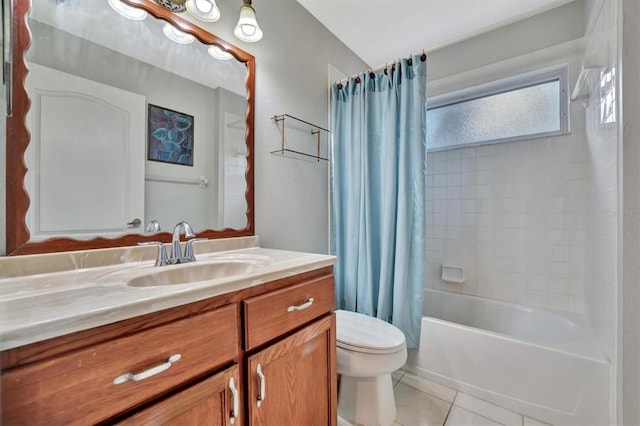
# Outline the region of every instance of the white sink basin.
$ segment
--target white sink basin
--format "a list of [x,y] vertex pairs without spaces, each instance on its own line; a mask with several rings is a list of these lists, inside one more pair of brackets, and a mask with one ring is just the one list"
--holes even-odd
[[236,254],[232,255],[217,256],[191,263],[168,266],[154,267],[153,271],[147,274],[135,277],[127,281],[127,285],[135,287],[149,287],[156,286],[177,285],[201,282],[243,274],[252,272],[271,263],[271,258],[265,256]]

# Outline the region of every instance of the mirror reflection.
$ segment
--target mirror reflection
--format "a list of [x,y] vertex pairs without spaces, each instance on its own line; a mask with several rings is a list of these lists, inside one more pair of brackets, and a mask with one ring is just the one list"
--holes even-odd
[[157,219],[166,231],[179,221],[186,220],[196,229],[244,228],[247,224],[245,115],[247,110],[246,66],[218,49],[212,49],[165,22],[149,16],[140,20],[127,19],[109,6],[116,1],[66,1],[34,0],[28,23],[34,39],[25,56],[29,70],[25,84],[32,103],[26,120],[32,138],[25,154],[28,170],[24,183],[31,198],[26,220],[33,241],[65,236],[80,239],[89,239],[101,236],[111,238],[128,233],[144,233],[145,223]]

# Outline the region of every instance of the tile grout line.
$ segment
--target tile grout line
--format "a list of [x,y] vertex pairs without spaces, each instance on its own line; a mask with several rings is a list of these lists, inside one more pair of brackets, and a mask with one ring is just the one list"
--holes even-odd
[[402,379],[405,375],[407,372],[403,370],[402,371],[401,369],[402,373],[401,375],[393,386],[394,390],[396,386],[400,383]]
[[[398,381],[394,387],[394,390],[397,385],[401,383],[405,386],[409,387],[412,389],[427,395],[431,397],[447,403],[453,406],[456,396],[457,398],[458,391],[454,389],[450,388],[448,388],[452,390],[456,393],[455,394],[453,398],[452,401],[448,401],[439,396],[434,395],[430,393],[416,387],[406,383],[399,380]],[[436,383],[438,382],[433,382]],[[445,385],[440,385],[443,386]]]
[[442,426],[446,425],[448,419],[452,409],[454,405],[455,400],[458,394],[458,392],[459,391],[455,390],[455,394],[451,403],[450,404],[449,409],[445,418],[443,422]]

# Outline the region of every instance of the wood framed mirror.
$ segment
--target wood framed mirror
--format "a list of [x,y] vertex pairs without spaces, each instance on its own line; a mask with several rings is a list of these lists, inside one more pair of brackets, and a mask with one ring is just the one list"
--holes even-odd
[[[110,8],[108,0],[73,2],[42,0],[12,0],[12,66],[11,81],[12,115],[7,117],[6,242],[8,255],[28,254],[128,246],[144,241],[171,241],[171,232],[144,234],[145,222],[156,219],[167,232],[179,221],[188,220],[200,237],[213,239],[254,235],[254,142],[255,60],[253,56],[150,0],[115,0],[146,11],[148,25],[123,18]],[[39,86],[39,82],[66,81],[71,78],[90,85],[100,92],[123,94],[126,108],[106,99],[93,99],[84,93],[76,99],[66,99],[67,88],[57,89]],[[195,38],[195,47],[185,47],[165,38],[160,29],[167,25]],[[205,53],[211,45],[232,56],[230,61],[214,60]],[[144,167],[125,165],[114,152],[124,153],[124,157],[143,156]],[[153,58],[143,56],[155,49],[162,53],[165,67],[157,71]],[[89,24],[87,29],[75,28],[79,16],[100,20],[101,25]],[[219,81],[239,78],[244,92],[225,87]],[[198,93],[214,93],[199,107],[191,105]],[[184,49],[199,50],[193,63],[183,60]],[[64,133],[73,126],[79,127],[80,144]],[[91,8],[74,17],[67,16],[65,8]],[[95,106],[106,108],[96,116],[86,118],[82,115]],[[66,15],[72,27],[60,29],[56,21]],[[168,83],[162,79],[149,83],[151,76],[156,74],[176,78]],[[104,122],[125,124],[125,130],[101,127]],[[79,73],[59,69],[74,64],[83,67]],[[164,88],[151,92],[138,89],[140,84]],[[106,18],[118,20],[122,28],[107,24]],[[120,45],[111,45],[114,35],[123,36]],[[133,59],[120,46],[134,47]],[[88,68],[95,68],[99,78],[88,77]],[[142,208],[142,213],[125,211],[134,205]],[[52,39],[59,42],[55,47],[41,43]],[[104,11],[99,13],[96,7],[97,2],[104,3]],[[156,114],[168,117],[160,126]],[[47,111],[58,111],[58,116],[47,115]],[[203,208],[192,207],[190,203],[203,204]],[[173,57],[173,48],[183,49]],[[227,202],[227,193],[236,197]],[[131,60],[141,64],[131,68]],[[142,187],[142,194],[133,189]],[[111,215],[103,219],[106,210]]]

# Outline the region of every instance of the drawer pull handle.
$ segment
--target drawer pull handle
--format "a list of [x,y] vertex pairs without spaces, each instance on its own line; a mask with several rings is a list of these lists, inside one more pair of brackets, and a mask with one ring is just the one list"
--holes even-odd
[[239,397],[237,388],[235,386],[235,382],[233,377],[231,377],[229,383],[229,388],[233,396],[233,409],[230,416],[230,424],[233,425],[238,415],[239,409]]
[[134,374],[129,372],[124,374],[117,377],[113,380],[113,384],[117,385],[125,382],[130,381],[136,382],[144,380],[160,373],[169,369],[172,365],[174,363],[181,359],[181,354],[176,354],[169,357],[166,362],[157,366],[151,368],[142,372]]
[[293,305],[288,307],[287,311],[290,312],[296,311],[300,311],[308,308],[313,304],[314,300],[313,298],[309,298],[306,302],[300,305],[295,306]]
[[266,384],[265,383],[265,377],[262,371],[262,368],[260,364],[258,364],[256,369],[256,373],[258,377],[259,383],[259,388],[260,386],[259,392],[256,403],[257,403],[257,407],[261,407],[262,403],[265,399],[266,396],[265,391]]

